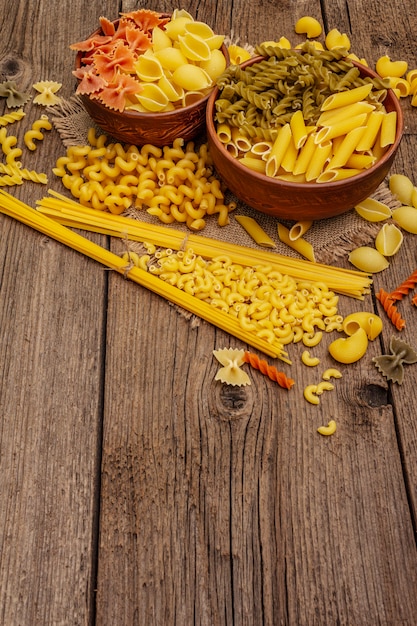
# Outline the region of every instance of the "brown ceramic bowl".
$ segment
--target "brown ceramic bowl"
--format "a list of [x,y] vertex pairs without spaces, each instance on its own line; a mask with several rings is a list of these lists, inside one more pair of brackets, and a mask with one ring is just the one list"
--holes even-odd
[[[115,139],[121,142],[140,146],[148,143],[158,146],[170,145],[177,138],[182,138],[185,142],[193,139],[205,130],[205,117],[206,107],[210,93],[191,104],[168,112],[146,113],[131,111],[125,111],[121,112],[111,109],[99,101],[86,95],[80,95],[84,107],[94,122],[106,133]],[[79,68],[81,64],[83,53],[78,51],[75,63],[75,69]],[[221,50],[226,59],[226,65],[230,64],[227,48],[223,43]],[[94,34],[102,34],[101,29],[97,29]],[[118,20],[114,20],[116,25]]]
[[[229,189],[241,200],[258,211],[284,219],[293,220],[314,220],[332,217],[344,213],[374,193],[389,171],[400,143],[403,130],[403,117],[399,100],[390,89],[384,103],[387,111],[397,111],[397,130],[395,142],[379,160],[370,168],[350,178],[344,180],[327,183],[301,183],[287,182],[258,173],[241,164],[235,157],[228,152],[217,137],[214,120],[215,102],[219,95],[217,86],[210,96],[206,111],[206,122],[208,143],[215,167]],[[355,63],[363,76],[377,77],[376,73],[359,63]],[[263,57],[256,57],[244,63],[242,67],[258,62]]]

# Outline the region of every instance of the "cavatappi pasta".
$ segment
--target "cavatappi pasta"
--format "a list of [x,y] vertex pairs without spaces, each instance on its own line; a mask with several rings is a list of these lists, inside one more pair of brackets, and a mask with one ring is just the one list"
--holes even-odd
[[[373,165],[395,140],[397,123],[396,111],[386,112],[383,103],[390,82],[381,78],[364,78],[346,55],[346,49],[335,46],[330,50],[317,50],[310,41],[297,48],[289,50],[273,44],[260,44],[255,52],[264,58],[246,67],[230,66],[218,80],[219,94],[215,104],[215,122],[220,138],[223,143],[237,130],[251,142],[251,148],[243,150],[236,144],[232,153],[246,166],[268,176],[298,182],[328,182],[352,176]],[[262,151],[256,147],[262,143]]]

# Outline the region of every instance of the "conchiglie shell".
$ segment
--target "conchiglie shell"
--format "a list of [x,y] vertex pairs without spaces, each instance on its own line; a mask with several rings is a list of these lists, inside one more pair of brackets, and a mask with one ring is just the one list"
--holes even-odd
[[228,47],[229,58],[232,65],[238,65],[251,58],[251,53],[247,50],[240,46],[233,44]]
[[209,47],[207,43],[200,37],[191,33],[186,33],[185,35],[179,37],[179,43],[181,51],[187,59],[198,62],[205,61],[209,60],[211,52]]
[[168,105],[169,101],[167,96],[158,86],[153,83],[148,83],[143,86],[143,90],[136,96],[141,105],[147,110],[152,112],[156,112],[164,110],[167,105]]
[[184,94],[184,89],[176,85],[165,75],[163,75],[158,82],[158,85],[162,91],[166,94],[167,97],[170,102],[177,102],[183,98]]
[[365,355],[368,345],[368,339],[365,330],[359,327],[352,335],[345,338],[341,338],[334,341],[329,345],[329,351],[331,355],[336,361],[347,364],[354,363]]
[[392,194],[403,204],[407,205],[411,204],[414,186],[411,180],[406,176],[402,174],[392,174],[389,179],[389,188]]
[[192,91],[185,91],[183,96],[182,99],[182,104],[184,107],[189,106],[194,104],[202,98],[205,94],[205,90],[198,91],[194,91],[190,90]]
[[382,331],[383,325],[382,319],[374,313],[359,311],[351,314],[344,318],[342,325],[342,328],[345,333],[350,336],[356,332],[359,328],[363,328],[365,331],[369,340],[373,341]]
[[171,47],[172,45],[172,41],[169,37],[164,30],[157,26],[152,29],[152,48],[154,52],[160,50]]
[[175,83],[186,90],[193,91],[199,91],[211,86],[211,79],[204,70],[197,66],[187,64],[179,67],[174,71],[172,77]]
[[392,213],[393,218],[398,225],[406,231],[410,233],[417,234],[417,209],[412,206],[403,206],[394,210]]
[[203,22],[199,21],[194,21],[185,24],[185,31],[193,34],[203,39],[208,39],[214,35],[213,31],[209,25]]
[[374,198],[367,198],[357,205],[355,207],[356,212],[365,219],[370,222],[378,222],[390,218],[392,214],[391,210],[389,206],[379,201]]
[[386,223],[382,227],[378,233],[375,240],[375,247],[383,256],[391,256],[397,253],[403,242],[403,234],[395,225]]
[[134,65],[137,76],[143,81],[148,82],[157,81],[163,76],[164,72],[162,66],[160,62],[155,56],[151,55],[147,55],[143,54],[137,60]]
[[165,26],[165,30],[170,39],[176,42],[180,36],[184,35],[186,31],[186,27],[190,22],[194,21],[190,16],[184,15],[170,20]]
[[212,81],[214,81],[223,73],[226,68],[226,60],[222,52],[216,49],[211,51],[211,54],[209,59],[200,63],[200,67],[209,75]]
[[374,248],[366,246],[362,246],[355,249],[351,252],[348,258],[351,263],[360,270],[369,273],[376,273],[385,269],[388,267],[389,263],[385,257],[380,252]]
[[155,56],[160,62],[163,68],[170,71],[173,71],[182,65],[187,64],[187,59],[185,56],[178,48],[173,47],[159,50],[155,52]]

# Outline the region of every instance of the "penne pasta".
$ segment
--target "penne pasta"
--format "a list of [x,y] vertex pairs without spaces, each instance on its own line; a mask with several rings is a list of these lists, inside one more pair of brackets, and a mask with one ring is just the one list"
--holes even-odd
[[325,100],[321,107],[321,111],[325,111],[352,104],[365,99],[370,93],[372,89],[372,83],[368,83],[358,87],[347,90],[332,94]]
[[239,223],[258,245],[268,248],[275,248],[276,246],[274,242],[263,229],[256,221],[256,220],[248,216],[235,215],[235,219]]

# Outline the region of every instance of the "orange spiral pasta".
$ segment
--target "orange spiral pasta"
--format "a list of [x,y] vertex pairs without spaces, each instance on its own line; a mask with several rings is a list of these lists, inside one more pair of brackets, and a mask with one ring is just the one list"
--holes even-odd
[[417,294],[413,296],[412,300],[412,304],[415,306],[417,306]]
[[263,374],[267,376],[272,380],[278,383],[282,388],[290,389],[294,385],[295,381],[292,379],[286,376],[286,374],[276,369],[276,367],[268,365],[268,363],[264,360],[259,358],[256,354],[246,351],[243,357],[243,361],[250,364],[254,368],[258,370]]
[[376,296],[381,303],[389,319],[393,323],[397,330],[401,331],[405,326],[405,320],[401,316],[401,315],[398,311],[390,294],[383,289],[380,290]]
[[399,285],[396,289],[392,291],[389,295],[392,300],[400,300],[412,290],[417,284],[417,269],[412,274]]

